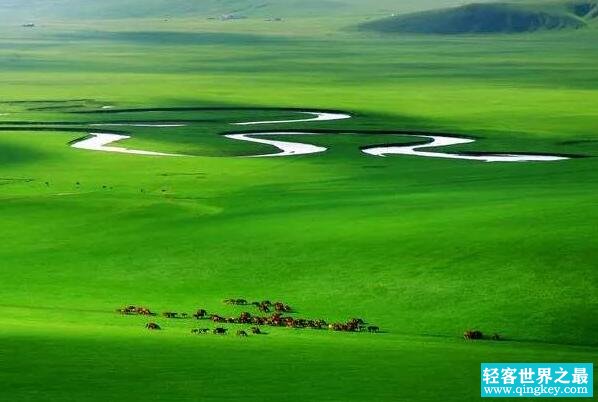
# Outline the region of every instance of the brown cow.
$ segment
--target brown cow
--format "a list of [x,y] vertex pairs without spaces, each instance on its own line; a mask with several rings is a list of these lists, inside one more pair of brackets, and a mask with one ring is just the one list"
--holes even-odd
[[210,317],[210,319],[214,322],[225,322],[226,320],[225,318],[215,314],[212,314]]

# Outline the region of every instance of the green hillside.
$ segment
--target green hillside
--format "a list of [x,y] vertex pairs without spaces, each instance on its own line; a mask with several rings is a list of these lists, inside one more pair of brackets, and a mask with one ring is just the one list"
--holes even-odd
[[548,30],[576,29],[585,27],[589,21],[595,17],[597,8],[595,1],[580,1],[555,3],[549,2],[531,4],[525,3],[505,3],[471,4],[459,7],[427,11],[390,17],[362,24],[360,29],[389,33],[394,32],[434,34],[495,33],[518,33]]

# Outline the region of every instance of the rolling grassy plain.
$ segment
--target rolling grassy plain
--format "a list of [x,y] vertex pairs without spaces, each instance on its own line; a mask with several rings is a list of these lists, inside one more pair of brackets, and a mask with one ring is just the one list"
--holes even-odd
[[[598,78],[595,28],[528,35],[462,36],[394,36],[357,32],[349,27],[361,21],[320,17],[273,23],[252,19],[230,23],[190,19],[98,21],[90,27],[79,21],[50,21],[31,30],[5,26],[0,44],[0,225],[2,236],[0,244],[0,399],[20,401],[97,401],[102,400],[229,401],[467,401],[479,399],[479,363],[489,361],[598,361],[597,222]],[[383,328],[381,334],[346,334],[323,331],[274,329],[249,339],[189,336],[192,321],[155,319],[165,330],[153,334],[142,328],[148,319],[120,316],[113,311],[124,304],[148,305],[154,310],[192,311],[200,307],[230,315],[242,311],[222,304],[224,297],[281,299],[296,307],[299,316],[343,320],[357,315]],[[238,158],[271,148],[228,140],[220,135],[237,130],[230,122],[294,116],[262,107],[339,109],[353,113],[353,120],[273,125],[263,129],[339,130],[308,141],[330,147],[326,154],[286,158]],[[427,130],[475,136],[477,143],[452,148],[462,151],[567,153],[587,156],[557,163],[496,164],[411,157],[376,158],[359,153],[360,146],[410,141],[404,137],[375,133],[401,129]],[[85,123],[119,119],[196,119],[186,128],[118,128],[134,137],[118,145],[141,149],[190,154],[196,157],[164,158],[74,150],[67,143],[85,134]],[[118,108],[218,107],[255,108],[250,110],[180,112],[72,114],[70,110],[96,110],[108,104]],[[463,342],[462,332],[470,328],[503,334],[505,341]],[[61,122],[54,131],[37,131],[22,122]],[[47,100],[89,99],[58,104]],[[371,134],[345,134],[361,130]]]

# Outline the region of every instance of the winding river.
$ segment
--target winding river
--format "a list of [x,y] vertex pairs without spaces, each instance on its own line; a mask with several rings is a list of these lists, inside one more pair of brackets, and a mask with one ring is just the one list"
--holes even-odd
[[423,138],[427,138],[433,140],[427,144],[396,146],[385,146],[365,148],[361,151],[367,154],[375,156],[383,157],[387,155],[396,154],[426,157],[455,159],[472,160],[488,162],[519,162],[542,161],[556,161],[570,159],[566,157],[549,155],[502,154],[480,154],[476,155],[472,154],[445,153],[439,152],[422,151],[422,149],[472,143],[476,140],[463,138],[442,136],[418,135],[408,135]]
[[131,136],[107,133],[90,133],[88,138],[76,142],[71,145],[74,148],[99,151],[121,153],[142,155],[155,156],[184,156],[179,154],[172,154],[149,151],[138,150],[130,149],[122,147],[108,146],[107,145],[121,140],[125,140],[131,138]]
[[[425,149],[473,143],[474,139],[441,135],[414,134],[396,133],[401,136],[428,139],[429,143],[410,145],[395,145],[366,147],[361,150],[364,154],[377,157],[385,157],[389,155],[404,155],[424,157],[469,160],[487,162],[544,162],[565,160],[570,158],[564,156],[552,155],[526,154],[453,153],[430,151]],[[223,135],[228,139],[264,144],[277,148],[279,152],[248,156],[252,157],[279,157],[312,154],[325,152],[328,148],[307,143],[276,140],[263,138],[269,136],[301,136],[320,135],[313,132],[281,132],[232,133]],[[152,156],[186,156],[181,154],[175,154],[138,150],[108,145],[115,142],[131,138],[130,136],[104,132],[90,132],[89,137],[73,143],[72,147],[81,149]],[[327,112],[299,112],[295,113],[306,114],[310,116],[303,119],[255,121],[231,123],[233,125],[242,126],[340,120],[352,118],[350,114]],[[95,127],[115,127],[120,126],[166,128],[183,127],[188,124],[173,122],[136,122],[132,123],[95,123],[89,125]]]

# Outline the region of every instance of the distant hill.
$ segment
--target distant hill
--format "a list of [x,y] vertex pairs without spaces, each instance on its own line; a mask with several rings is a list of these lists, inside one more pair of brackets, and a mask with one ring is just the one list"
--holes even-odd
[[579,17],[591,19],[598,17],[598,1],[577,1],[567,4],[570,11],[575,15]]
[[598,17],[598,0],[580,0],[576,1],[536,3],[532,4],[523,2],[517,3],[496,3],[474,4],[451,8],[400,15],[382,19],[363,24],[358,27],[364,30],[390,33],[395,32],[430,34],[470,34],[493,33],[519,33],[546,30],[575,29],[585,27],[589,20]]

